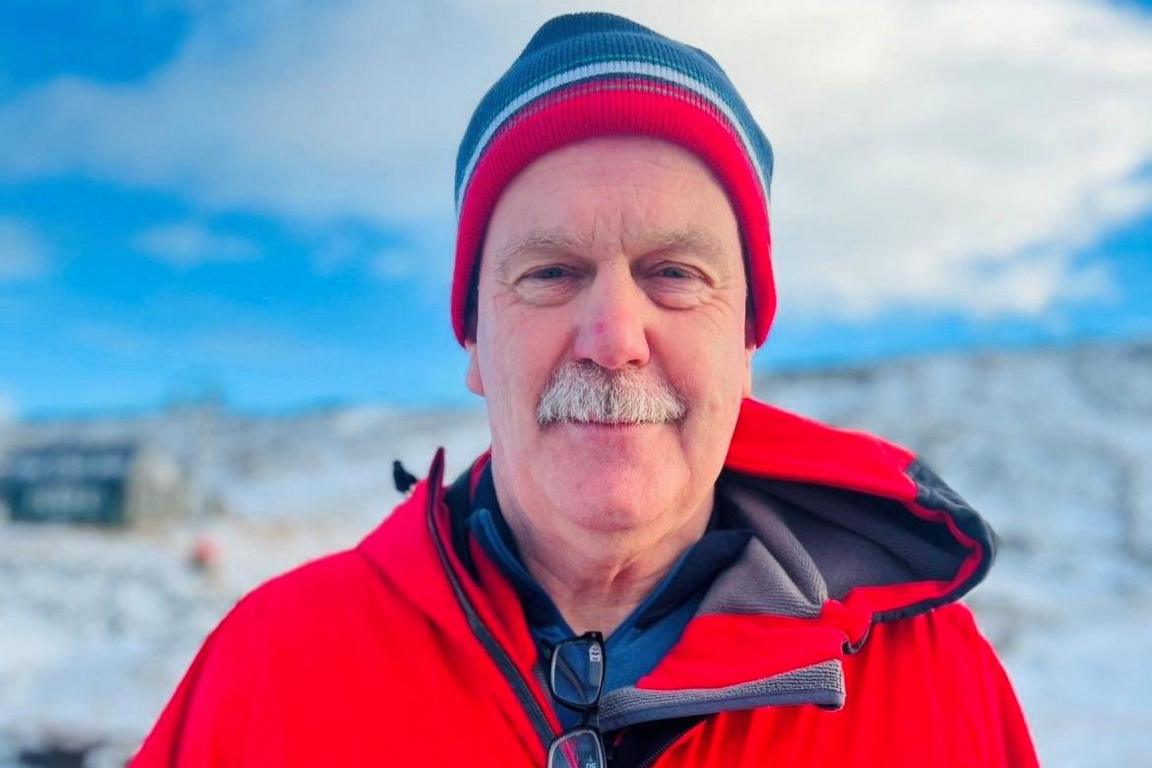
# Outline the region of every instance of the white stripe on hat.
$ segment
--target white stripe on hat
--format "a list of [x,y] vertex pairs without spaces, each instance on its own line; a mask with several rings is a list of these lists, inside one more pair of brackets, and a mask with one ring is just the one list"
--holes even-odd
[[[712,89],[700,81],[672,68],[647,62],[624,60],[615,60],[584,65],[550,77],[516,97],[486,126],[471,156],[461,179],[460,190],[456,200],[458,220],[461,210],[461,202],[480,157],[490,140],[503,123],[528,103],[549,92],[570,83],[600,75],[618,74],[651,76],[683,87],[704,98],[724,115],[735,129],[742,144],[743,149],[756,171],[762,192],[768,189],[767,177],[759,162],[758,157],[737,117],[724,100]],[[764,201],[768,204],[767,193]]]

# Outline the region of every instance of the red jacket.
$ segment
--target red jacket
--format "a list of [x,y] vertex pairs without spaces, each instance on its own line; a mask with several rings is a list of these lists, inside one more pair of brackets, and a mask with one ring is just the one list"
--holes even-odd
[[[995,654],[957,599],[985,575],[994,553],[992,532],[964,502],[904,450],[864,434],[835,430],[753,401],[745,401],[719,489],[732,499],[756,534],[742,557],[718,577],[678,642],[649,675],[604,697],[600,718],[619,765],[696,766],[717,765],[1036,766],[1036,759],[1018,704]],[[440,453],[424,481],[361,545],[277,577],[246,596],[210,635],[134,762],[134,766],[455,765],[541,766],[558,720],[534,667],[537,655],[516,594],[481,548],[462,534],[458,521],[467,504],[468,479],[444,489]]]

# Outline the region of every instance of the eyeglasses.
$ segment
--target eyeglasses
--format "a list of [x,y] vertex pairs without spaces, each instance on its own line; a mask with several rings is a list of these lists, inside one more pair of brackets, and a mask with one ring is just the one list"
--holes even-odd
[[556,737],[549,746],[547,768],[606,768],[606,762],[604,745],[597,718],[605,671],[604,641],[600,632],[587,632],[579,637],[558,643],[553,650],[549,680],[550,694],[563,705],[581,713],[581,723]]

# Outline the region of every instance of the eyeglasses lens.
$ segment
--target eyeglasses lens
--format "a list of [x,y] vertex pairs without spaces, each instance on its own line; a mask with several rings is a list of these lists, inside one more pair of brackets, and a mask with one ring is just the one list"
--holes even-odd
[[579,708],[589,707],[597,702],[603,681],[604,671],[603,645],[598,641],[579,639],[558,644],[555,649],[552,664],[552,686],[554,695],[563,703]]
[[548,757],[548,768],[605,768],[606,764],[603,747],[599,733],[589,728],[580,728],[567,733],[556,740],[551,746]]

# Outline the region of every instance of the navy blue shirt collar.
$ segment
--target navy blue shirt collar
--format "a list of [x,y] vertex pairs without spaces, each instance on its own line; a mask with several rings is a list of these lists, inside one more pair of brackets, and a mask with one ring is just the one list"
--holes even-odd
[[[623,623],[607,638],[605,652],[608,660],[605,691],[631,684],[653,668],[677,640],[715,578],[739,558],[752,534],[750,530],[731,528],[731,514],[726,502],[719,496],[705,535],[681,555],[665,577]],[[489,464],[483,471],[474,495],[468,525],[472,534],[509,580],[520,598],[530,630],[542,652],[548,654],[557,642],[573,637],[574,633],[548,595],[524,565],[514,537],[500,510]]]

